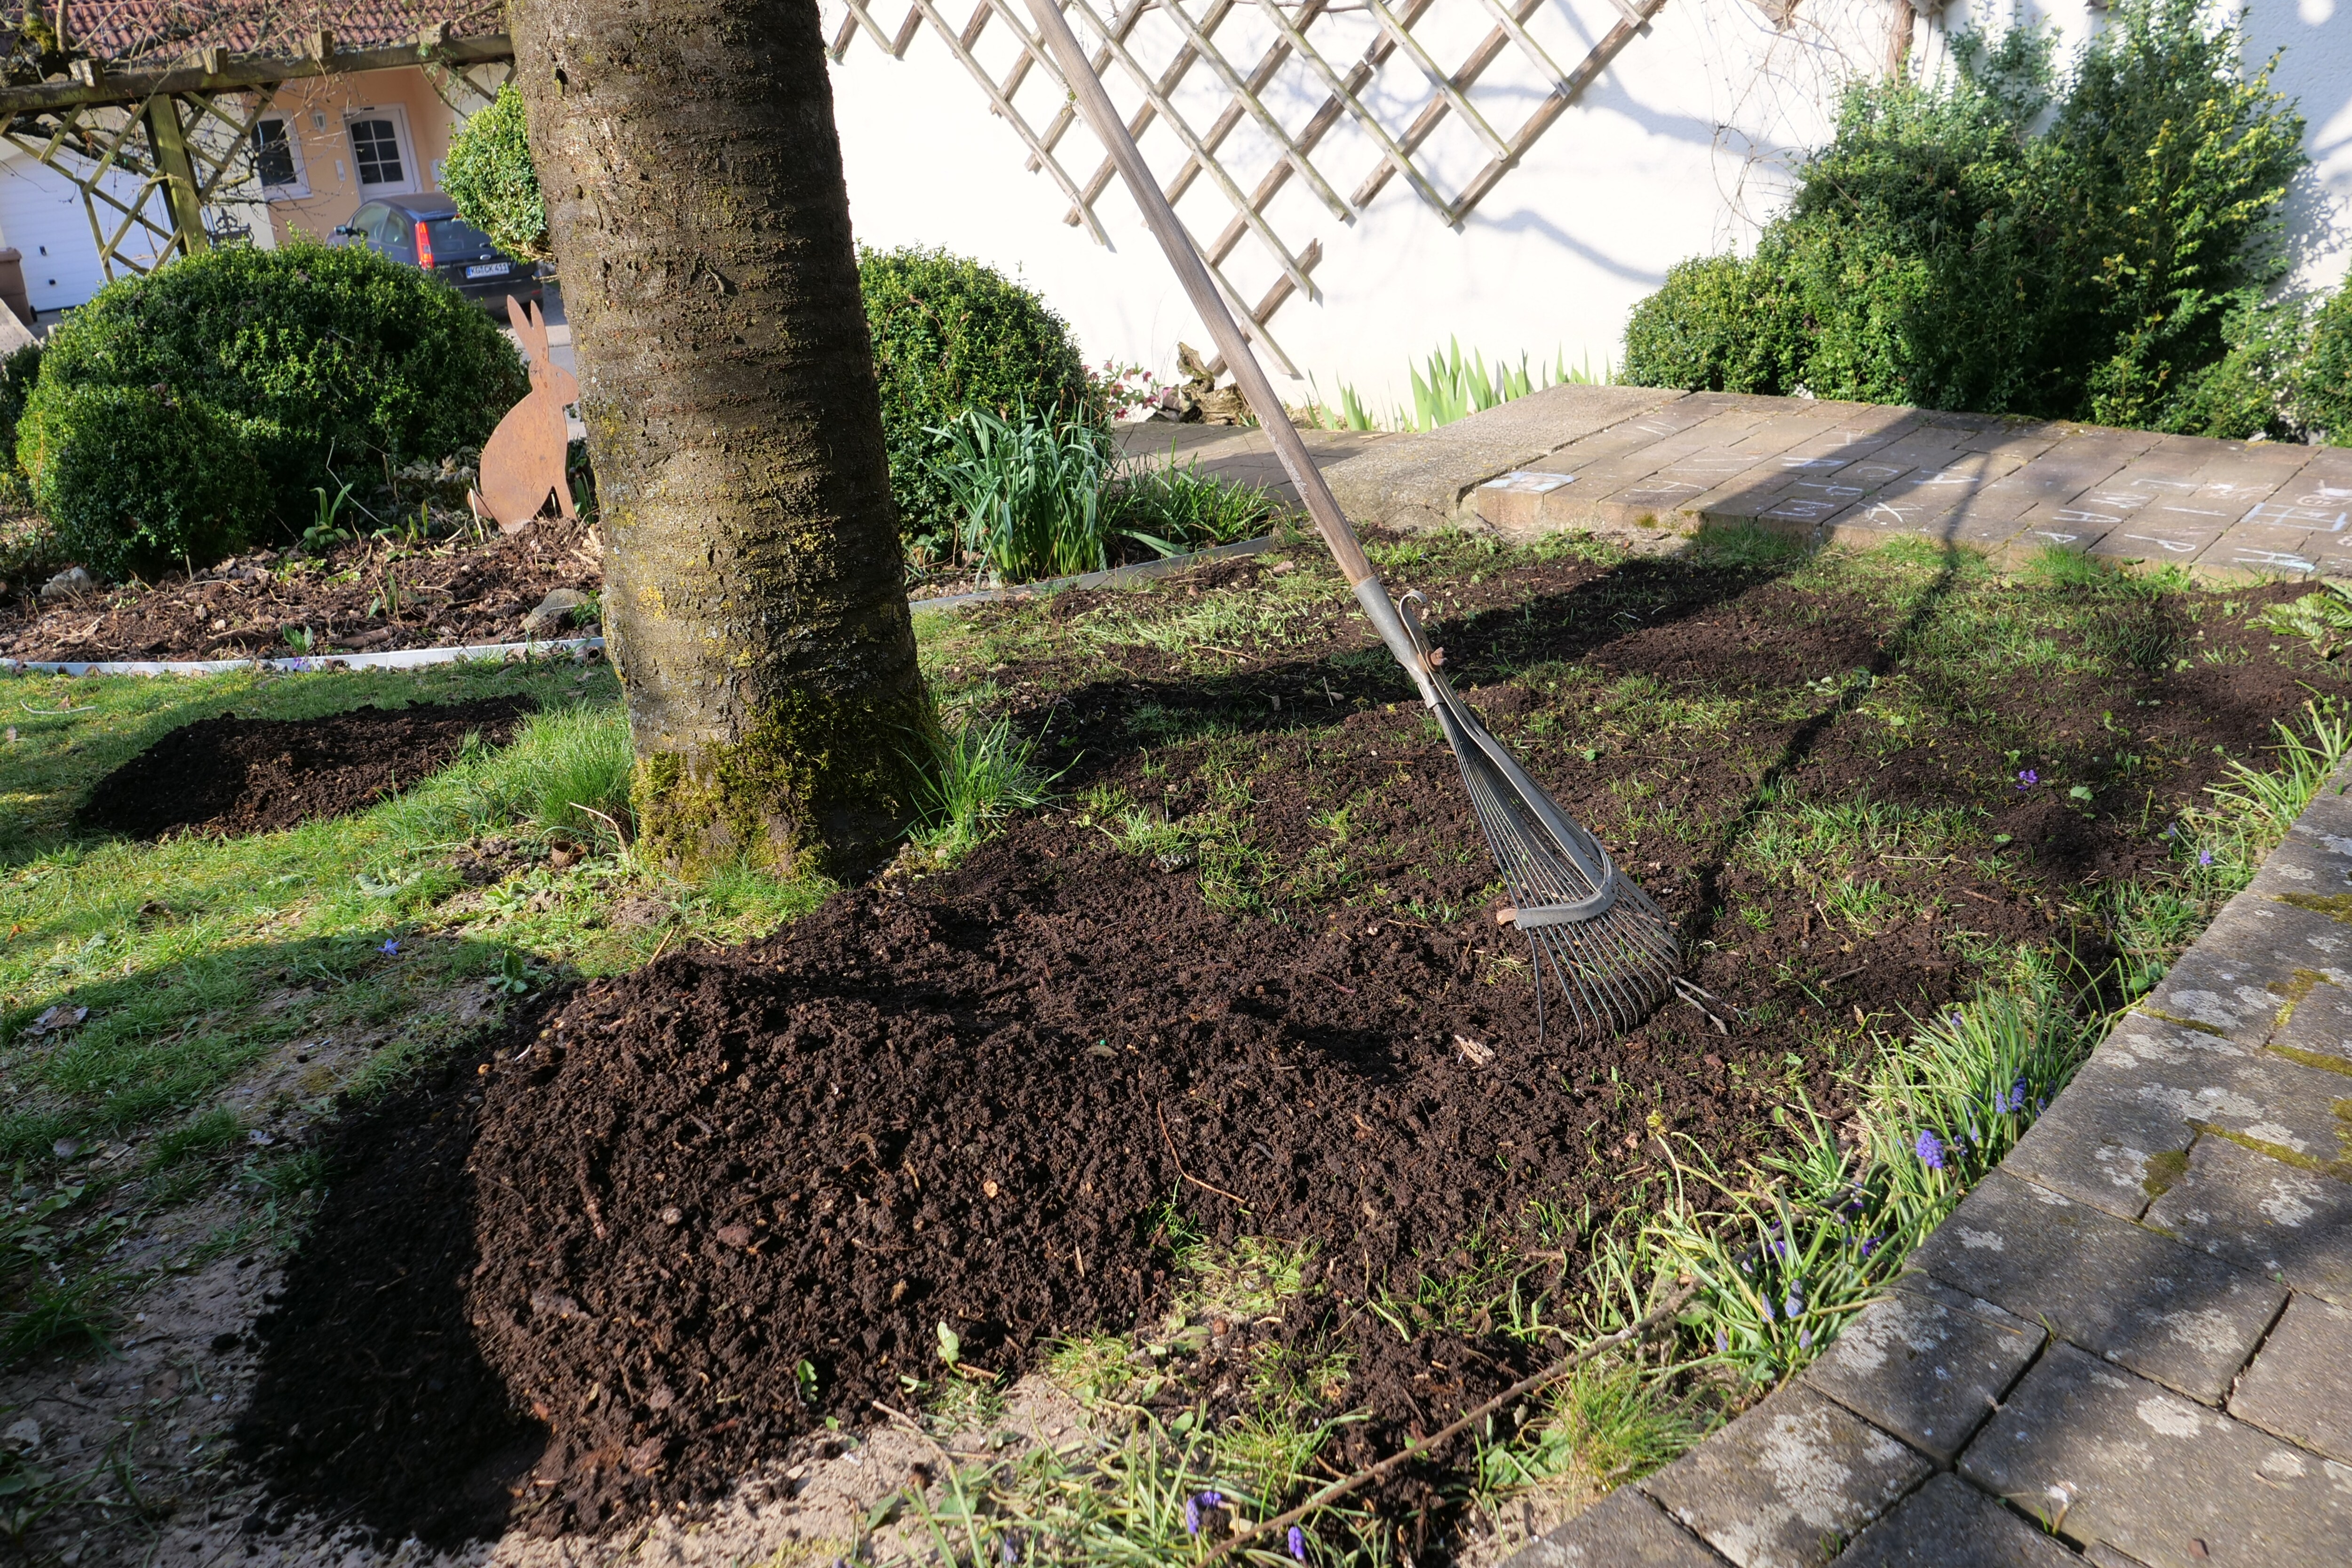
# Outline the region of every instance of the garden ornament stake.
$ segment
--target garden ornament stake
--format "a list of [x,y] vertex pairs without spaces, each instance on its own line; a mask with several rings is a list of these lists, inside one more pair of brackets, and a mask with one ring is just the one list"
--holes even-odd
[[1677,976],[1683,952],[1676,931],[1660,908],[1617,868],[1602,847],[1562,811],[1454,694],[1424,633],[1418,594],[1392,602],[1170,205],[1055,0],[1028,0],[1029,7],[1080,109],[1111,156],[1370,622],[1414,683],[1445,734],[1516,908],[1507,917],[1528,937],[1535,955],[1540,1040],[1546,966],[1562,989],[1576,1032],[1597,1037],[1633,1027],[1677,992],[1718,1020],[1719,1005]]

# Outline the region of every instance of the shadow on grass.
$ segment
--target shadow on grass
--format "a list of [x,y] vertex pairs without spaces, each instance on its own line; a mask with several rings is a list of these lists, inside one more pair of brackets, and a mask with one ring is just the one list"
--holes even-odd
[[329,1190],[253,1333],[261,1347],[253,1394],[233,1430],[239,1455],[266,1487],[274,1521],[301,1514],[442,1549],[497,1537],[532,1505],[531,1470],[546,1447],[546,1428],[514,1410],[504,1384],[478,1354],[466,1291],[478,1263],[471,1162],[480,1096],[467,1090],[481,1063],[527,1044],[570,988],[557,985],[516,1008],[501,1026],[325,1128],[320,1142]]
[[[1351,618],[1341,621],[1342,635],[1359,637],[1363,646],[1261,665],[1244,671],[1090,683],[1060,694],[1034,726],[1040,735],[1076,752],[1064,787],[1081,788],[1137,745],[1175,743],[1213,733],[1255,734],[1333,729],[1363,708],[1412,699],[1412,687],[1364,623]],[[1630,632],[1657,629],[1703,615],[1804,566],[1809,557],[1776,544],[1755,559],[1720,564],[1674,558],[1629,560],[1564,593],[1541,595],[1519,606],[1433,618],[1431,634],[1445,648],[1447,672],[1475,701],[1477,685],[1506,680],[1533,666],[1583,659]]]

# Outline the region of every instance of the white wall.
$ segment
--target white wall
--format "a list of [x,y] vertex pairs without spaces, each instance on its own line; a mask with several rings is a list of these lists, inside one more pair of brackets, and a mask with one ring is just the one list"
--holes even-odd
[[[19,249],[29,300],[44,327],[55,320],[57,311],[82,304],[104,283],[90,221],[80,195],[71,183],[10,144],[0,144],[0,245]],[[126,200],[138,185],[136,181],[123,181],[121,187]]]
[[[1783,28],[1748,0],[1672,0],[1457,230],[1451,230],[1398,178],[1352,223],[1340,223],[1295,178],[1268,210],[1272,226],[1295,251],[1321,239],[1320,301],[1293,297],[1272,321],[1272,333],[1330,402],[1344,381],[1380,408],[1411,401],[1406,368],[1454,336],[1491,356],[1613,360],[1628,310],[1683,257],[1747,244],[1785,195],[1792,157],[1827,139],[1842,84],[1883,72],[1899,0],[1800,0]],[[1172,374],[1178,339],[1205,349],[1204,336],[1117,182],[1097,204],[1111,247],[1061,222],[1068,203],[1048,177],[1025,172],[1026,150],[940,38],[926,28],[899,61],[860,37],[833,75],[855,227],[864,243],[944,245],[1019,275],[1070,319],[1087,354]],[[2249,53],[2288,47],[2276,82],[2303,99],[2317,172],[2295,195],[2294,220],[2311,281],[2342,279],[2352,198],[2352,0],[2252,0]],[[1529,28],[1560,66],[1570,68],[1620,15],[1610,0],[1549,0]],[[1472,97],[1507,137],[1546,89],[1539,73],[1507,50]],[[1415,32],[1450,68],[1491,25],[1475,0],[1441,0]],[[1433,91],[1400,51],[1368,93],[1391,128],[1408,121]],[[1343,197],[1377,160],[1377,151],[1344,122],[1312,156]],[[1486,160],[1483,150],[1451,118],[1423,152],[1448,195]],[[1301,125],[1324,89],[1294,62],[1265,93],[1285,125]],[[1216,39],[1244,71],[1271,35],[1245,0]],[[1272,146],[1245,121],[1223,151],[1246,189],[1272,163]],[[1233,208],[1202,179],[1180,209],[1198,237],[1214,236]],[[1195,66],[1179,104],[1196,129],[1206,129],[1224,100],[1206,68]],[[1254,301],[1275,275],[1254,238],[1244,238],[1230,270],[1241,297]],[[1336,20],[1370,39],[1370,21],[1358,13],[1318,24],[1311,36],[1341,69],[1352,56]],[[1090,135],[1074,129],[1062,145],[1064,165],[1083,181],[1100,156]],[[1001,79],[1013,55],[1001,24],[990,26],[975,51]],[[1141,139],[1164,184],[1184,154],[1163,129]],[[2086,5],[2060,3],[2050,19],[2076,38],[2093,23]],[[1054,105],[1032,80],[1015,104],[1041,130]],[[1930,67],[1940,56],[1941,16],[1920,24],[1916,45]],[[1948,20],[1964,26],[1971,3],[2008,13],[2007,0],[1954,0]],[[1108,80],[1122,108],[1139,100],[1115,65]],[[896,0],[869,7],[887,28],[903,14]],[[1155,69],[1166,48],[1138,51]]]

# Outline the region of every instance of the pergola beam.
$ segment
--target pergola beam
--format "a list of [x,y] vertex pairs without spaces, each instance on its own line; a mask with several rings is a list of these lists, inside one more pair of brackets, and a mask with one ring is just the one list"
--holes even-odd
[[474,37],[421,37],[414,43],[349,52],[335,50],[330,37],[315,40],[325,47],[313,53],[212,54],[212,58],[166,67],[115,69],[98,62],[75,62],[89,67],[89,78],[0,88],[0,118],[79,107],[142,103],[155,96],[245,90],[301,79],[436,64],[457,68],[512,60],[512,44],[507,33]]

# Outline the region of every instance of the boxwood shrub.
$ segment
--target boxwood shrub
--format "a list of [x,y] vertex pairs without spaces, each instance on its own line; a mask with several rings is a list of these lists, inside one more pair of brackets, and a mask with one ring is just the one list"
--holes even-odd
[[[133,402],[97,403],[67,395],[81,388],[150,389],[181,436],[214,429],[258,479],[262,511],[290,534],[311,518],[314,488],[368,479],[415,459],[434,461],[480,443],[530,384],[520,355],[486,313],[436,279],[355,247],[331,248],[299,241],[276,250],[220,249],[109,285],[50,335],[26,414],[41,413],[41,453],[29,457],[30,431],[19,433],[19,455],[44,506],[62,508],[92,528],[100,518],[142,519],[158,492],[110,489],[106,466],[65,459],[58,447],[76,438],[83,418],[109,420]],[[190,520],[226,491],[194,489],[170,514]],[[235,532],[190,527],[182,547],[201,561],[197,542]],[[215,464],[191,469],[190,485],[212,485]],[[150,548],[126,537],[122,552]]]
[[1067,325],[1039,296],[982,263],[940,250],[860,251],[861,287],[873,342],[893,488],[908,542],[943,552],[960,516],[945,473],[954,458],[952,442],[944,433],[966,409],[977,407],[1004,418],[1104,420],[1104,411]]
[[203,401],[160,387],[45,384],[37,388],[19,424],[19,453],[37,502],[52,524],[55,552],[110,579],[135,573],[150,575],[184,561],[210,563],[243,546],[266,515],[266,495],[252,447],[239,426]]

